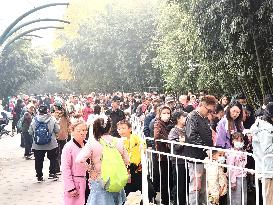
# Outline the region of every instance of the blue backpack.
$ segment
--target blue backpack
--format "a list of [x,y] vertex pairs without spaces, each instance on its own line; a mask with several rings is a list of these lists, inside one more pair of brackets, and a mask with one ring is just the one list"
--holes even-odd
[[35,118],[35,127],[34,140],[35,144],[40,145],[44,145],[50,143],[52,138],[52,133],[49,131],[48,126],[48,122],[41,122],[36,119],[38,118]]

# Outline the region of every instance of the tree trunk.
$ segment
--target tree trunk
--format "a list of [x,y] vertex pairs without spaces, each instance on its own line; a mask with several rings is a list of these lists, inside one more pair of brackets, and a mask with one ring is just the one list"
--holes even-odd
[[253,32],[253,39],[255,50],[258,66],[259,74],[260,85],[262,94],[264,96],[266,92],[266,84],[265,86],[266,77],[263,69],[262,66],[261,60],[259,54],[257,43],[256,41],[257,41],[255,34]]

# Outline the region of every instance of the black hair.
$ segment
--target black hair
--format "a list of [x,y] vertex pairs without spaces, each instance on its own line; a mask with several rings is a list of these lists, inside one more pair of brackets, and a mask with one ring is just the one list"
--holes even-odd
[[107,118],[107,120],[106,125],[103,118],[99,118],[95,120],[93,126],[93,130],[94,138],[98,141],[100,140],[101,136],[105,135],[103,134],[108,134],[111,128],[111,122],[110,118]]
[[24,102],[20,99],[18,99],[16,103],[16,105],[20,105]]
[[124,124],[128,126],[128,128],[132,128],[132,124],[127,120],[124,119],[124,120],[119,121],[117,124],[117,126],[122,125]]
[[100,100],[98,99],[96,99],[95,102],[95,104],[100,104]]
[[224,109],[223,105],[219,104],[217,104],[215,110],[216,114],[217,114],[222,111],[224,111]]
[[173,122],[176,126],[178,124],[178,120],[182,117],[180,116],[187,117],[188,113],[182,111],[180,112],[175,112],[172,117]]
[[[223,150],[219,150],[213,149],[212,151],[212,155],[213,155],[221,151],[223,152]],[[219,146],[214,146],[214,148],[223,149],[223,147]]]
[[236,99],[246,99],[246,97],[244,93],[239,93],[236,97]]
[[95,105],[94,108],[94,114],[98,114],[98,116],[101,112],[101,106],[97,105]]
[[230,109],[235,106],[236,106],[240,109],[240,113],[239,115],[234,121],[236,128],[238,131],[242,131],[242,124],[241,124],[243,116],[243,112],[242,105],[237,101],[232,101],[227,108],[226,112],[226,116],[228,121],[228,132],[230,133],[232,129],[233,123],[233,118],[232,120],[230,113]]

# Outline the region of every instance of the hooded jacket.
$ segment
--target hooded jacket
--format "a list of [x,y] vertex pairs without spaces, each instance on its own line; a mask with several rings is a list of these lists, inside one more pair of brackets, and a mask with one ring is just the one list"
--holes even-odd
[[[273,125],[268,122],[265,121],[260,119],[257,119],[250,129],[253,139],[252,143],[253,145],[253,153],[256,158],[255,162],[255,166],[258,172],[261,173],[263,172],[262,166],[262,162],[264,157],[269,154],[273,154]],[[269,157],[264,160],[264,165],[265,177],[268,178],[273,178],[273,173],[265,173],[268,171],[273,171],[273,157]]]
[[34,136],[35,129],[36,125],[35,119],[36,117],[39,122],[46,122],[48,125],[49,132],[53,133],[52,134],[51,142],[47,143],[49,144],[41,145],[37,145],[33,140],[32,149],[37,150],[51,150],[58,147],[57,139],[56,138],[56,134],[59,132],[60,128],[60,127],[57,122],[56,118],[55,118],[50,115],[36,115],[32,120],[29,130],[29,134],[33,136]]

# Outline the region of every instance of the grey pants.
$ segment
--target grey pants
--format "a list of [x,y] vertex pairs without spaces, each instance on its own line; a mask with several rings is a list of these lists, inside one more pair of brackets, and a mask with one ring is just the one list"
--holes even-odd
[[[247,205],[247,181],[245,177],[244,177],[242,181],[242,178],[240,177],[236,178],[237,186],[236,190],[231,190],[231,194],[228,193],[227,197],[228,199],[228,205]],[[243,192],[244,197],[243,199],[242,194]]]
[[204,167],[204,164],[202,164],[188,163],[189,175],[190,179],[189,188],[189,205],[198,205],[207,204],[206,201],[206,175]]

